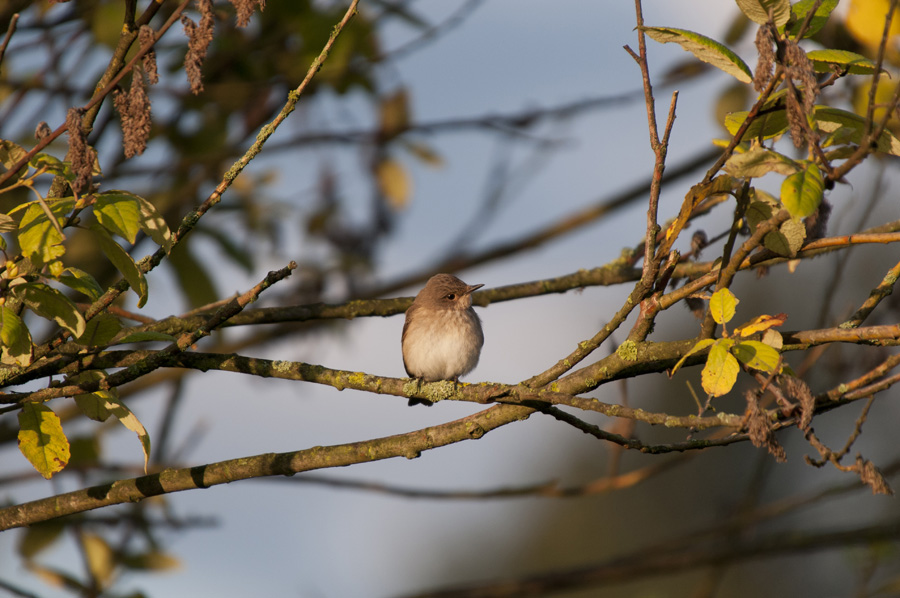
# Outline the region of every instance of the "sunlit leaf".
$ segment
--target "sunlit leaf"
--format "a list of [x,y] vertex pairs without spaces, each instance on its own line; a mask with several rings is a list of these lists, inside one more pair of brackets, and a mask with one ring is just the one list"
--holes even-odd
[[823,197],[824,189],[824,181],[820,169],[813,163],[808,162],[804,169],[786,177],[781,188],[781,201],[793,218],[801,219],[811,215],[816,211]]
[[110,415],[114,415],[126,428],[136,433],[140,442],[144,458],[144,470],[146,474],[150,453],[150,437],[143,425],[138,419],[135,414],[110,391],[99,391],[92,393],[75,396],[76,403],[81,411],[87,416],[97,421],[105,421]]
[[85,332],[74,340],[79,344],[89,347],[96,347],[105,346],[122,330],[122,324],[118,318],[110,314],[101,313],[96,316],[86,323]]
[[13,287],[12,292],[15,297],[23,301],[27,307],[40,316],[53,321],[70,332],[75,337],[82,335],[85,328],[85,320],[73,302],[59,291],[43,283],[31,282]]
[[726,163],[724,167],[727,172],[733,176],[745,178],[754,178],[763,176],[770,172],[774,172],[785,175],[791,175],[799,169],[799,165],[793,160],[777,152],[758,146],[752,148],[746,152],[733,154]]
[[112,549],[106,541],[98,535],[90,533],[82,533],[80,537],[82,544],[82,551],[89,569],[92,577],[99,582],[102,588],[110,584],[115,569],[115,557]]
[[0,233],[5,233],[14,232],[18,230],[19,226],[12,217],[6,214],[0,214]]
[[859,54],[849,51],[843,50],[828,49],[824,50],[812,50],[807,52],[807,56],[813,64],[814,69],[818,72],[832,72],[832,66],[837,66],[851,74],[874,74],[877,70],[876,64],[867,58]]
[[806,238],[806,228],[802,221],[795,219],[790,219],[783,223],[778,230],[768,233],[764,239],[764,246],[768,249],[784,257],[794,257],[801,248]]
[[[8,140],[0,139],[0,174],[3,174],[10,170],[17,162],[25,157],[27,153],[20,145]],[[14,176],[9,179],[9,183],[14,183],[21,177],[27,173],[27,164],[19,169]]]
[[772,328],[765,331],[762,338],[762,342],[772,347],[777,350],[780,350],[783,346],[783,338],[779,331]]
[[429,145],[419,141],[403,140],[403,147],[407,149],[411,154],[425,164],[433,168],[439,168],[444,165],[444,161],[440,154]]
[[[779,136],[787,130],[788,126],[786,111],[781,108],[773,108],[762,112],[756,117],[748,127],[743,136],[743,140],[750,140],[758,138],[767,139]],[[735,136],[749,114],[748,110],[730,114],[725,118],[724,127]]]
[[402,209],[408,204],[411,191],[411,181],[407,172],[403,165],[397,161],[392,159],[385,159],[378,163],[376,167],[376,178],[379,188],[394,209]]
[[697,33],[680,29],[665,27],[644,27],[643,31],[654,40],[661,43],[668,43],[673,42],[681,45],[683,49],[690,52],[699,59],[712,65],[746,83],[751,82],[753,77],[749,68],[743,60],[727,47],[707,37]]
[[[815,106],[813,117],[819,130],[826,133],[832,133],[843,127],[847,132],[847,140],[858,145],[862,142],[866,132],[866,119],[854,113],[835,108],[820,106]],[[900,156],[900,140],[886,129],[879,137],[876,144],[878,151]]]
[[172,234],[167,224],[162,216],[153,204],[142,197],[133,195],[138,204],[140,212],[140,226],[144,233],[151,238],[154,242],[165,250],[167,254],[171,252],[173,241]]
[[[822,0],[820,6],[815,12],[804,34],[805,38],[812,37],[824,27],[831,13],[838,4],[838,0]],[[795,37],[799,31],[809,12],[815,4],[817,0],[801,0],[792,5],[791,10],[795,20],[790,28],[790,34]]]
[[62,176],[68,180],[74,180],[75,176],[71,171],[71,165],[50,154],[40,152],[35,155],[29,160],[29,164],[36,169],[42,168],[51,173]]
[[69,445],[62,428],[59,417],[48,407],[42,404],[27,402],[23,406],[18,415],[19,428],[18,441],[19,449],[32,465],[44,478],[49,479],[67,465],[70,457]]
[[714,343],[716,339],[701,339],[687,352],[679,360],[671,370],[670,375],[674,375],[677,371],[691,355],[695,354],[705,349]]
[[77,291],[90,298],[92,301],[98,299],[104,292],[92,275],[76,267],[69,267],[64,270],[64,273],[57,277],[58,281],[72,289]]
[[133,244],[135,242],[137,233],[141,230],[141,209],[136,195],[123,191],[109,191],[96,195],[96,200],[94,206],[94,213],[99,223],[109,231],[118,235]]
[[770,11],[771,12],[774,24],[778,27],[782,27],[787,22],[791,15],[791,6],[789,0],[737,0],[737,5],[747,18],[758,24],[764,24],[769,22]]
[[66,252],[62,244],[64,237],[57,228],[61,221],[74,207],[74,199],[68,199],[49,203],[48,207],[57,221],[55,225],[49,218],[43,207],[37,202],[31,203],[26,210],[19,224],[18,240],[23,254],[37,264],[46,264],[60,257]]
[[143,307],[148,297],[148,289],[145,277],[138,268],[133,259],[119,244],[115,242],[106,230],[95,223],[91,225],[91,229],[94,233],[101,250],[128,282],[134,292],[138,294],[138,308]]
[[[858,42],[871,50],[873,55],[880,44],[884,34],[885,18],[891,7],[891,0],[849,0],[847,11],[844,22],[847,32]],[[887,40],[894,40],[900,33],[900,20],[895,9],[887,36]],[[893,44],[889,41],[887,45],[889,57],[892,52]]]
[[32,339],[29,331],[22,319],[12,310],[4,306],[0,306],[0,344],[2,344],[2,363],[13,365],[28,366],[32,360]]
[[783,313],[775,315],[760,315],[749,322],[735,329],[733,334],[746,337],[771,328],[783,325],[787,318],[787,314]]
[[701,375],[701,383],[704,390],[712,397],[721,396],[728,393],[733,387],[740,369],[738,361],[730,352],[732,342],[728,339],[719,339],[711,348]]
[[780,362],[780,353],[772,347],[759,341],[748,340],[736,343],[732,348],[732,352],[737,359],[748,367],[768,373],[775,372]]
[[121,564],[130,569],[148,571],[162,571],[174,569],[181,566],[181,561],[176,557],[170,554],[156,550],[152,550],[148,552],[137,554],[125,554],[120,557]]
[[409,126],[410,117],[409,110],[408,91],[404,88],[400,88],[394,93],[382,99],[379,109],[379,133],[385,140],[390,139],[402,132]]
[[735,295],[726,287],[715,292],[710,299],[710,312],[715,322],[719,324],[724,324],[730,321],[735,315],[736,306],[739,302]]

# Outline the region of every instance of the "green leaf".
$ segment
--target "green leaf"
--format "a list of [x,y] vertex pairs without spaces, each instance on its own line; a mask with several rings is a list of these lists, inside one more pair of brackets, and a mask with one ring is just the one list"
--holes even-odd
[[[854,113],[835,108],[820,106],[815,106],[813,117],[819,130],[828,133],[833,133],[842,128],[847,131],[846,140],[859,145],[866,133],[866,123],[865,118]],[[891,133],[885,129],[879,137],[876,144],[878,151],[893,155],[900,156],[900,140]]]
[[670,375],[674,375],[677,370],[681,367],[688,357],[698,352],[703,350],[716,342],[715,339],[702,339],[695,344],[691,349],[682,356],[672,369]]
[[43,153],[37,153],[28,163],[36,169],[44,168],[47,172],[64,177],[69,181],[73,181],[78,177],[71,171],[71,162],[63,162],[51,154]]
[[[838,4],[839,0],[824,0],[814,14],[809,26],[803,35],[806,38],[812,37],[822,29],[826,23],[831,13]],[[790,29],[791,36],[796,36],[800,28],[816,1],[817,0],[801,0],[792,5],[791,9],[794,19]]]
[[777,152],[762,147],[756,146],[745,152],[733,154],[726,163],[724,167],[726,171],[733,176],[745,178],[753,178],[760,177],[770,172],[775,172],[786,175],[792,174],[799,169],[799,165],[793,160]]
[[760,223],[768,220],[774,214],[773,207],[778,203],[770,203],[767,201],[752,201],[745,212],[745,218],[752,229],[755,229]]
[[2,363],[11,365],[28,366],[32,360],[32,339],[28,329],[22,320],[14,311],[4,306],[0,306],[0,344],[2,344]]
[[97,219],[107,230],[120,236],[133,244],[136,240],[136,235],[141,229],[142,218],[140,205],[138,196],[128,192],[115,190],[97,194],[94,206],[94,212]]
[[12,292],[14,296],[24,302],[26,306],[43,318],[54,321],[60,326],[66,329],[75,337],[81,336],[85,329],[85,322],[83,317],[71,300],[57,290],[43,283],[30,282],[13,287]]
[[766,235],[764,239],[764,246],[768,249],[784,257],[794,257],[801,248],[806,238],[806,228],[802,221],[795,219],[790,219],[783,223],[777,231],[773,231]]
[[117,243],[113,239],[105,229],[95,223],[90,226],[95,235],[102,251],[124,277],[131,287],[139,297],[137,307],[142,307],[147,302],[148,290],[146,279],[128,253]]
[[822,201],[824,192],[824,182],[820,169],[813,163],[807,161],[806,168],[786,177],[781,188],[781,201],[793,218],[802,219],[814,213]]
[[814,50],[807,52],[807,56],[812,63],[816,72],[832,72],[832,64],[851,74],[874,74],[877,70],[876,64],[867,58],[859,54],[844,50],[827,49],[829,50]]
[[171,252],[173,241],[171,232],[163,217],[152,203],[140,196],[133,195],[138,204],[140,212],[140,227],[155,243],[164,249],[167,254]]
[[77,291],[88,297],[93,301],[99,298],[104,292],[93,276],[86,272],[74,267],[69,267],[64,270],[69,274],[63,274],[57,277],[58,281],[72,289]]
[[728,48],[716,41],[697,33],[680,29],[665,27],[644,27],[643,31],[654,40],[661,43],[678,43],[683,49],[692,53],[696,57],[735,77],[743,83],[750,83],[753,77],[749,68],[743,60]]
[[[66,252],[62,243],[65,238],[50,219],[42,206],[37,202],[32,202],[26,210],[19,225],[18,239],[23,254],[37,264],[46,264],[60,257]],[[57,201],[48,204],[50,211],[61,226],[61,221],[74,207],[74,199],[68,199]]]
[[723,288],[715,292],[710,299],[710,311],[715,322],[719,324],[724,324],[730,321],[735,315],[736,305],[740,302],[729,289]]
[[[14,164],[27,155],[27,152],[20,146],[9,140],[0,139],[0,168],[0,175],[10,170]],[[8,185],[14,183],[20,178],[26,174],[28,169],[27,164],[19,169],[8,181]]]
[[141,342],[173,342],[178,339],[174,336],[163,333],[151,331],[141,331],[139,332],[131,333],[118,340],[116,344],[125,344]]
[[[784,133],[788,127],[786,112],[783,108],[774,108],[758,115],[748,127],[743,136],[743,140],[749,140],[758,138],[767,139],[776,137]],[[735,136],[749,114],[748,110],[730,114],[725,118],[724,125],[729,132]]]
[[86,323],[85,332],[75,340],[77,343],[88,347],[96,347],[105,346],[122,330],[122,324],[118,318],[110,314],[99,314]]
[[67,465],[70,457],[69,445],[62,428],[59,417],[48,407],[42,404],[27,402],[17,416],[20,428],[18,435],[18,445],[20,450],[32,465],[44,478],[49,479]]
[[712,347],[701,375],[701,383],[704,389],[710,396],[715,397],[721,396],[729,392],[735,384],[740,368],[738,361],[729,350],[734,343],[728,339],[719,339]]
[[92,393],[75,396],[76,403],[81,411],[88,417],[97,421],[105,421],[110,415],[114,415],[126,428],[136,433],[142,448],[144,459],[144,470],[146,474],[150,453],[150,437],[143,425],[129,408],[124,404],[110,391],[99,391]]
[[769,13],[772,12],[773,20],[775,25],[780,28],[786,24],[791,15],[791,6],[789,0],[737,0],[737,5],[747,18],[758,24],[764,24],[769,22]]
[[768,373],[774,373],[780,362],[780,355],[778,351],[769,345],[759,341],[748,340],[737,343],[732,348],[732,352],[737,359],[748,367]]
[[18,230],[18,226],[15,221],[12,217],[6,214],[0,214],[0,233],[5,233],[14,232]]

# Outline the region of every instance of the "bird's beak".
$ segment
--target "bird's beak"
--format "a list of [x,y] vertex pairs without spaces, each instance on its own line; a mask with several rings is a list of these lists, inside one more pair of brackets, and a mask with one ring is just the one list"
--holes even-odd
[[483,284],[478,284],[476,285],[468,285],[465,294],[468,295],[481,288],[485,285]]

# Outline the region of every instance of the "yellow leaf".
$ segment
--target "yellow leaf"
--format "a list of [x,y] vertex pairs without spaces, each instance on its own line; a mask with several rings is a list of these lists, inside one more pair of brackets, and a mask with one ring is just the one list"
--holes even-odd
[[428,166],[435,168],[443,167],[444,161],[442,157],[430,146],[422,142],[410,141],[405,141],[403,145],[411,154]]
[[89,568],[93,577],[99,581],[102,587],[106,587],[112,579],[112,576],[115,568],[113,551],[104,539],[97,535],[93,534],[83,534],[82,539],[83,551]]
[[68,463],[70,456],[70,447],[62,428],[59,417],[49,408],[44,405],[30,402],[24,405],[18,416],[20,430],[18,436],[18,447],[23,454],[40,474],[47,479],[64,468]]
[[733,343],[726,339],[721,339],[712,346],[701,376],[701,382],[704,389],[711,397],[721,396],[729,392],[735,384],[740,367],[737,360],[729,350]]
[[721,324],[725,324],[734,317],[736,305],[740,302],[729,289],[723,288],[715,292],[710,299],[710,308],[712,316],[716,323]]
[[[871,57],[876,54],[884,30],[885,20],[890,4],[890,0],[851,0],[847,13],[845,24],[848,31],[857,41],[866,47]],[[900,21],[895,10],[888,35],[891,39],[900,33]],[[887,45],[887,58],[896,64],[898,54],[893,43],[889,41]]]
[[385,196],[392,207],[397,210],[405,208],[409,200],[411,189],[411,182],[407,172],[403,166],[395,160],[389,159],[385,159],[377,164],[376,169],[376,180],[381,191]]
[[379,108],[380,116],[380,134],[383,139],[390,139],[405,130],[409,125],[409,107],[408,94],[406,89],[402,88],[393,94],[383,99]]
[[750,340],[738,343],[731,349],[736,358],[750,368],[769,373],[775,372],[780,363],[780,355],[778,351],[765,343]]
[[140,554],[128,555],[123,555],[121,558],[123,564],[130,569],[152,571],[161,571],[175,569],[181,566],[180,560],[170,554],[160,551],[152,550],[149,552]]
[[714,339],[704,339],[699,341],[687,352],[681,358],[672,369],[669,376],[673,376],[677,370],[681,367],[688,357],[702,350],[716,342]]
[[762,342],[776,349],[776,350],[780,350],[783,346],[783,338],[781,334],[774,329],[769,329],[764,332],[762,339]]
[[88,417],[97,421],[104,421],[111,415],[116,416],[123,425],[137,435],[142,448],[144,460],[144,470],[146,474],[150,453],[150,437],[143,425],[129,408],[117,398],[112,391],[98,391],[93,393],[78,395],[75,398],[76,403],[81,411]]
[[746,337],[771,328],[783,325],[787,318],[787,314],[782,313],[773,316],[765,314],[757,317],[745,324],[735,329],[733,334]]

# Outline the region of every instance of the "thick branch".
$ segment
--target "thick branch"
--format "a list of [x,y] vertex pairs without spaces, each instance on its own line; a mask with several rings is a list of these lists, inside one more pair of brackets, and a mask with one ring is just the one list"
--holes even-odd
[[271,453],[219,462],[196,467],[162,471],[154,474],[84,489],[0,509],[0,530],[18,527],[111,505],[128,503],[180,491],[210,487],[240,480],[270,476],[288,476],[304,471],[345,466],[397,457],[415,458],[424,451],[466,440],[479,438],[488,432],[527,416],[531,409],[518,406],[495,406],[475,414],[452,422],[407,433],[360,442],[309,449],[284,453]]

